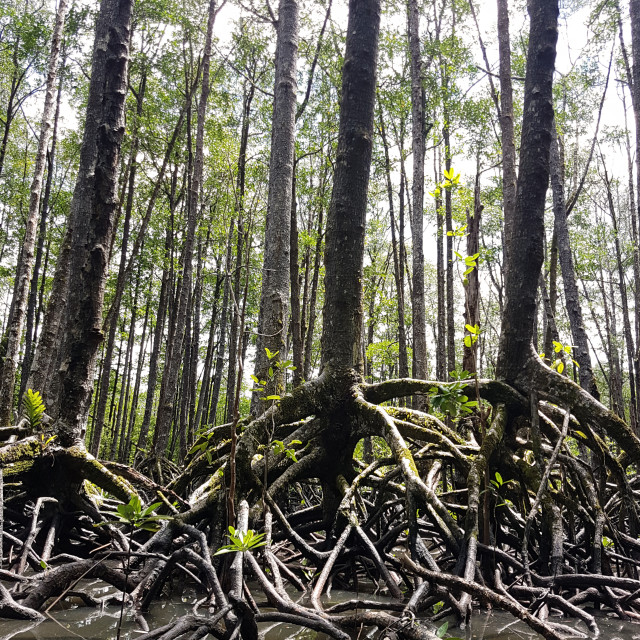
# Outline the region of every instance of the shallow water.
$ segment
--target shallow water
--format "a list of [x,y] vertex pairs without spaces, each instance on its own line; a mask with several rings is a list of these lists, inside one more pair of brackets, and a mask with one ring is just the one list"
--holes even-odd
[[[107,607],[102,611],[81,606],[61,611],[50,612],[50,618],[38,624],[13,621],[0,621],[0,640],[110,640],[115,638],[120,607]],[[488,613],[478,611],[473,617],[468,628],[464,630],[451,627],[446,635],[472,640],[537,640],[542,637],[533,632],[523,623],[500,611]],[[146,617],[151,629],[156,628],[190,612],[197,598],[189,595],[157,603]],[[265,640],[326,640],[328,637],[310,630],[283,624],[262,624],[260,630]],[[616,618],[604,617],[598,619],[601,640],[640,640],[640,625],[621,621]],[[125,616],[121,638],[125,640],[135,640],[142,632],[131,616]],[[353,598],[355,594],[333,591],[330,598],[324,601],[327,606]],[[380,640],[381,634],[374,630],[359,634],[360,640]],[[585,633],[586,627],[578,622],[575,627]],[[558,622],[570,623],[565,619],[557,618]],[[200,614],[205,614],[206,609],[200,609]]]

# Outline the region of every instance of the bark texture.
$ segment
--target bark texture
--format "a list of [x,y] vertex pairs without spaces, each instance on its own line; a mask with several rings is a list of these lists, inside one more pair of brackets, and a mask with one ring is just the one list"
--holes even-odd
[[7,341],[6,352],[2,367],[2,377],[0,381],[0,426],[9,426],[12,416],[15,380],[23,328],[29,294],[29,289],[34,262],[40,201],[41,197],[48,145],[53,125],[52,121],[55,108],[55,89],[61,43],[67,10],[67,0],[61,0],[57,12],[50,48],[45,93],[45,99],[40,127],[40,131],[30,192],[29,206],[21,255],[16,276],[15,294],[12,303],[13,312],[7,331]]
[[[262,275],[262,286],[255,372],[259,379],[268,380],[266,391],[270,394],[282,394],[284,379],[281,371],[274,367],[274,375],[270,381],[267,372],[270,366],[266,350],[280,353],[280,360],[284,360],[286,335],[285,325],[289,306],[291,221],[294,162],[295,125],[297,84],[296,77],[298,50],[298,0],[281,0],[279,9],[273,119],[269,180],[268,206],[265,236],[264,261]],[[253,411],[261,409],[258,394],[254,394]]]
[[546,0],[530,0],[528,7],[530,18],[530,33],[525,82],[525,91],[521,140],[520,169],[517,186],[512,242],[512,248],[505,265],[505,303],[496,374],[501,379],[514,382],[523,371],[523,365],[532,355],[532,333],[537,309],[536,298],[539,276],[543,260],[545,199],[549,178],[549,158],[553,121],[552,84],[556,53],[558,9],[557,2]]
[[79,169],[71,207],[72,238],[69,289],[74,294],[69,300],[61,373],[63,377],[58,429],[59,443],[67,446],[83,438],[92,394],[95,365],[98,348],[103,338],[102,317],[104,290],[116,212],[118,208],[117,185],[119,153],[125,130],[124,109],[127,90],[130,30],[132,11],[132,0],[103,0],[98,18],[93,53],[91,78]]
[[361,369],[362,284],[366,207],[372,146],[380,8],[380,0],[350,0],[349,11],[348,35],[344,60],[338,146],[331,203],[328,216],[325,258],[325,297],[322,342],[322,360],[325,367],[332,366]]
[[413,336],[413,361],[412,374],[414,378],[427,378],[426,318],[424,288],[423,218],[424,206],[424,169],[425,147],[425,120],[419,30],[419,14],[417,0],[408,0],[408,23],[411,66],[412,141],[413,165],[412,199],[413,203],[412,235],[413,249],[413,298],[412,302],[413,314],[412,330]]

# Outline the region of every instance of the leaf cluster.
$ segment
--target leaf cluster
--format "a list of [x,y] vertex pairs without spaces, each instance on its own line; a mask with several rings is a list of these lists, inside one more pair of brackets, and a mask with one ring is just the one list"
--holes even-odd
[[220,547],[214,555],[219,555],[227,553],[245,552],[265,545],[264,537],[264,533],[257,534],[254,530],[250,529],[246,532],[237,531],[232,525],[228,527],[229,532],[228,536],[230,540],[230,544]]

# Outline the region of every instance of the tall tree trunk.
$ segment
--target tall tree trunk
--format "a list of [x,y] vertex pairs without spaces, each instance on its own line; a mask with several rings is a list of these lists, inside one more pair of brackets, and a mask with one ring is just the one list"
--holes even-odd
[[142,375],[142,370],[144,365],[146,353],[146,340],[150,310],[150,295],[147,300],[139,351],[133,395],[126,434],[126,438],[121,459],[125,464],[129,464],[133,431],[135,425]]
[[[306,331],[306,339],[304,363],[304,379],[309,380],[311,375],[311,371],[313,351],[313,345],[315,329],[317,297],[322,252],[323,236],[323,226],[324,208],[321,203],[318,215],[316,233],[316,242],[314,254],[314,262],[309,307],[309,319]],[[323,172],[322,192],[323,191],[327,173]]]
[[[274,362],[267,357],[267,349],[272,353],[280,352],[279,361],[284,360],[286,331],[285,326],[289,306],[291,221],[297,80],[296,75],[298,48],[298,0],[280,0],[276,52],[273,118],[269,175],[269,184],[262,281],[256,352],[255,374],[260,379],[268,380],[265,390],[267,395],[282,394],[284,390],[284,371],[273,366],[274,375],[269,379],[267,372]],[[252,412],[257,413],[265,408],[255,392],[252,399]]]
[[302,324],[300,302],[300,266],[299,261],[298,232],[295,167],[297,163],[294,164],[291,206],[290,251],[291,320],[292,344],[292,360],[294,368],[293,373],[293,386],[297,387],[303,380],[303,347]]
[[49,55],[44,103],[33,175],[30,191],[29,207],[22,247],[21,259],[16,274],[16,288],[14,298],[12,302],[13,310],[10,323],[7,329],[7,342],[6,351],[1,371],[0,390],[0,426],[8,426],[12,419],[15,380],[32,272],[33,268],[42,185],[55,105],[55,89],[60,49],[67,9],[67,0],[60,0],[54,26]]
[[[409,376],[405,327],[404,320],[404,284],[401,266],[401,257],[399,253],[396,237],[393,190],[391,180],[391,166],[382,110],[380,108],[379,113],[380,131],[384,149],[386,181],[388,198],[394,268],[394,274],[396,286],[399,354],[399,376],[403,378]],[[403,200],[404,182],[401,174],[400,199]],[[404,208],[404,202],[401,207]]]
[[161,285],[149,365],[148,381],[144,413],[137,443],[136,457],[142,457],[147,453],[148,437],[158,377],[158,366],[170,293],[169,289],[171,279],[170,275],[171,269],[166,263],[170,263],[170,257],[172,238],[171,229],[167,229],[165,244],[165,264],[161,280]]
[[613,235],[622,308],[623,329],[626,347],[630,394],[629,410],[630,416],[630,426],[638,433],[640,429],[638,422],[638,404],[636,394],[636,390],[634,366],[634,343],[630,321],[630,316],[624,270],[622,260],[617,219],[610,180],[605,166],[604,171],[604,178],[609,210],[613,225],[614,233]]
[[549,286],[547,299],[548,301],[548,309],[545,305],[545,312],[550,319],[553,320],[553,325],[549,320],[545,326],[544,346],[543,350],[547,358],[550,358],[553,351],[553,340],[559,340],[555,322],[555,318],[557,309],[557,299],[558,295],[557,288],[558,250],[557,234],[554,228],[551,241],[549,261]]
[[325,297],[322,342],[322,361],[325,368],[361,368],[360,353],[362,322],[362,283],[366,207],[372,147],[378,41],[380,18],[380,0],[350,0],[346,47],[343,70],[338,147],[331,204],[328,215],[325,260]]
[[120,147],[125,130],[124,112],[128,75],[129,34],[132,12],[132,0],[102,0],[97,22],[88,102],[78,176],[71,206],[71,227],[73,236],[69,282],[70,297],[65,336],[62,393],[58,422],[58,440],[63,446],[83,440],[91,398],[96,357],[102,338],[102,314],[105,282],[115,216],[118,208],[117,189],[117,176]]
[[500,95],[500,121],[502,156],[502,177],[504,224],[504,264],[506,265],[509,252],[511,248],[514,225],[517,180],[513,104],[513,97],[511,73],[511,57],[508,0],[497,0],[499,61]]
[[[467,211],[467,255],[472,256],[479,253],[479,235],[481,216],[483,208],[480,199],[480,176],[479,167],[476,175],[474,191],[474,204],[473,213]],[[480,297],[480,286],[478,266],[466,275],[465,294],[465,323],[473,327],[480,325],[479,305]],[[463,369],[475,374],[478,370],[478,364],[476,360],[477,344],[473,342],[473,335],[477,336],[479,332],[472,334],[467,333],[472,344],[468,347],[465,342],[463,357]]]
[[[427,373],[426,321],[424,285],[423,224],[424,208],[424,179],[425,131],[424,98],[419,30],[419,14],[417,0],[408,0],[408,22],[411,76],[412,134],[413,171],[412,187],[413,209],[412,223],[413,269],[413,296],[412,300],[413,316],[412,324],[413,350],[412,377],[425,380]],[[424,408],[424,400],[420,399],[418,408]]]
[[553,122],[552,87],[557,37],[558,6],[555,0],[530,0],[528,7],[530,18],[530,31],[524,92],[523,118],[520,151],[520,167],[511,239],[506,239],[511,245],[505,265],[505,302],[496,373],[500,379],[515,382],[521,374],[525,375],[524,366],[533,355],[532,334],[537,307],[536,300],[539,277],[544,255],[544,207],[549,178],[549,156]]
[[[200,391],[194,424],[195,429],[204,427],[208,418],[209,413],[207,409],[211,400],[211,377],[215,343],[216,330],[218,327],[218,307],[220,300],[221,285],[224,278],[219,271],[216,276],[216,281],[213,299],[213,308],[211,314],[208,342],[203,371],[203,378]],[[217,263],[218,270],[220,266],[220,262],[218,258]]]
[[[26,333],[23,364],[22,362],[20,398],[26,390],[33,356],[33,345],[37,336],[38,320],[38,312],[42,305],[38,305],[38,283],[46,237],[47,223],[53,178],[58,126],[63,83],[61,77],[59,81],[50,150],[47,157],[47,176],[41,209],[37,244],[33,272],[30,285],[26,325]],[[48,259],[49,243],[47,249],[42,276],[42,292],[45,282],[46,268]],[[60,66],[64,66],[64,56]]]
[[[96,457],[99,453],[108,395],[109,377],[108,373],[111,369],[118,317],[124,288],[125,270],[127,259],[136,175],[138,166],[137,157],[139,146],[138,128],[136,124],[130,154],[127,198],[125,206],[125,213],[122,236],[119,267],[116,285],[116,296],[111,306],[113,310],[102,366],[108,374],[101,377],[101,383],[99,387],[97,407],[89,451]],[[136,123],[142,115],[142,108],[146,84],[146,73],[143,73],[137,93]]]
[[550,154],[550,177],[553,194],[554,228],[558,245],[558,255],[561,268],[564,287],[566,308],[569,319],[574,349],[573,355],[579,364],[580,385],[596,399],[600,398],[592,368],[588,342],[583,318],[570,243],[568,227],[564,188],[564,162],[554,123]]
[[48,411],[53,418],[57,411],[60,380],[57,371],[61,358],[64,321],[66,317],[68,284],[69,278],[72,236],[71,220],[67,220],[67,227],[58,256],[52,286],[43,321],[42,329],[30,371],[27,388],[42,390],[42,395]]
[[[226,347],[227,335],[227,325],[229,313],[229,305],[232,284],[231,277],[231,267],[233,256],[234,221],[232,220],[230,226],[227,241],[227,250],[225,260],[225,274],[224,279],[225,283],[223,296],[216,363],[208,415],[206,422],[211,425],[216,422],[217,410],[224,368],[224,356]],[[225,411],[222,415],[226,416]]]
[[181,357],[189,294],[191,289],[193,267],[192,260],[200,202],[200,194],[203,176],[204,154],[204,130],[207,106],[210,90],[210,66],[212,45],[213,27],[216,15],[216,0],[210,0],[208,12],[207,28],[202,61],[202,83],[197,115],[196,144],[193,177],[190,187],[187,228],[183,256],[183,267],[182,280],[178,298],[178,308],[176,318],[175,338],[172,347],[172,358],[166,363],[164,375],[166,382],[163,397],[158,410],[154,443],[154,450],[156,457],[163,457],[166,451],[173,414]]
[[[447,365],[448,373],[456,369],[455,327],[454,308],[454,273],[452,198],[451,189],[445,189],[445,218],[446,240],[446,305]],[[445,101],[444,116],[445,123],[443,131],[445,158],[445,168],[448,173],[451,169],[451,158],[449,116],[448,109]],[[443,80],[446,94],[448,91],[448,79]]]
[[[444,218],[441,198],[437,195],[435,203],[437,226],[436,240],[437,268],[437,328],[436,367],[436,375],[437,379],[443,381],[448,379],[447,372],[447,342],[446,337],[447,331],[446,316],[445,283],[444,242],[445,235],[444,226]],[[440,163],[436,161],[435,149],[434,151],[434,173],[435,183],[438,184],[440,175]]]

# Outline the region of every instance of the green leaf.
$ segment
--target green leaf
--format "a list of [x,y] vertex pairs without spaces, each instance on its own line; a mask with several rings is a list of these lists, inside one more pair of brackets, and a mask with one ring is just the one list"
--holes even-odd
[[437,637],[442,638],[443,638],[445,634],[447,631],[449,623],[445,622],[437,629],[436,633]]
[[585,433],[581,431],[577,430],[576,429],[575,434],[578,436],[584,439],[587,439],[587,437]]
[[560,362],[559,362],[557,366],[557,372],[560,374],[562,374],[564,370],[564,363]]
[[282,396],[278,395],[270,395],[263,399],[270,400],[280,400]]
[[23,414],[29,423],[30,429],[35,430],[40,426],[45,407],[41,394],[37,391],[33,391],[32,389],[28,389],[24,395],[22,402],[23,410]]
[[501,485],[503,484],[503,480],[501,475],[500,473],[496,471],[495,473],[495,477],[498,483]]
[[468,335],[464,337],[464,344],[467,348],[471,348],[472,344],[471,336]]
[[466,329],[472,334],[477,334],[478,330],[478,325],[472,326],[469,324],[465,324],[465,329]]

